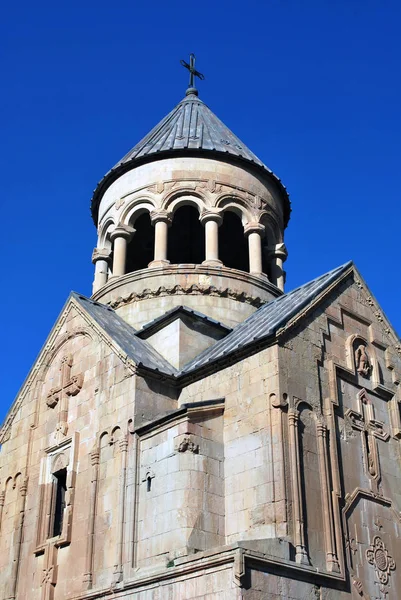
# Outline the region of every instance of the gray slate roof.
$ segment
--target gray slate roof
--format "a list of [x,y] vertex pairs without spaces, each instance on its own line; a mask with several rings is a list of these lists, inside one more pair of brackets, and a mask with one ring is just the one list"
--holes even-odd
[[186,374],[229,355],[246,346],[272,336],[296,314],[305,307],[332,283],[350,268],[353,263],[351,261],[343,265],[265,304],[243,322],[234,328],[232,332],[212,346],[204,351],[189,363],[181,370],[180,374]]
[[179,305],[174,307],[160,316],[145,324],[136,334],[138,337],[146,338],[148,334],[151,334],[165,323],[167,323],[179,315],[184,314],[196,321],[207,323],[225,333],[229,333],[233,329],[226,325],[198,311],[196,311],[184,305]]
[[272,173],[260,160],[195,94],[189,94],[140,141],[129,151],[115,167],[135,159],[166,151],[188,149],[224,152],[254,163]]
[[179,371],[175,368],[165,359],[147,342],[139,337],[141,333],[137,331],[122,319],[113,309],[73,292],[72,296],[102,328],[137,365],[175,377],[185,376],[199,369],[231,355],[237,351],[253,344],[271,337],[294,316],[320,295],[324,290],[337,280],[351,268],[353,264],[351,261],[265,304],[223,338],[197,356]]
[[98,324],[106,333],[109,337],[115,341],[118,345],[137,365],[167,374],[174,375],[179,372],[166,360],[147,342],[136,336],[136,330],[127,323],[112,309],[105,305],[93,301],[82,295],[72,292],[71,295]]
[[220,156],[224,155],[246,161],[261,169],[277,182],[282,191],[284,202],[285,218],[288,222],[290,211],[290,203],[285,187],[280,180],[198,97],[195,93],[190,93],[139,142],[108,172],[98,184],[92,197],[91,208],[93,218],[96,225],[99,203],[104,192],[111,183],[125,171],[133,167],[139,161],[143,162],[177,154],[184,154],[192,152],[214,152]]

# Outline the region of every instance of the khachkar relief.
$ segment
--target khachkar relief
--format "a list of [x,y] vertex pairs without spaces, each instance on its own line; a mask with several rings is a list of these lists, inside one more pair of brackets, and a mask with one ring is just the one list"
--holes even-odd
[[77,395],[82,388],[85,376],[81,373],[77,375],[71,375],[71,370],[73,363],[73,359],[71,355],[66,355],[61,359],[60,366],[60,376],[59,383],[56,387],[51,389],[47,396],[46,402],[49,408],[54,408],[59,404],[59,418],[55,433],[55,437],[57,441],[61,441],[67,434],[68,430],[68,397]]
[[357,396],[359,407],[359,411],[355,411],[351,409],[346,410],[345,416],[353,429],[361,432],[361,437],[365,467],[367,474],[371,480],[373,491],[379,494],[380,472],[380,467],[378,451],[377,440],[387,441],[390,436],[385,430],[383,422],[379,421],[374,418],[374,407],[365,389],[362,389]]
[[374,567],[376,575],[379,581],[379,586],[381,594],[385,597],[388,593],[388,588],[389,580],[392,571],[394,571],[396,567],[394,559],[390,555],[385,545],[380,536],[375,536],[372,541],[371,546],[366,551],[366,559],[368,563]]

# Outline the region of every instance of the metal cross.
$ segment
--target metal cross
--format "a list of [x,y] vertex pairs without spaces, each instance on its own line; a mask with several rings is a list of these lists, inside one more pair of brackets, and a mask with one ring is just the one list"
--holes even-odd
[[194,77],[198,77],[201,81],[205,79],[204,75],[195,69],[195,61],[196,57],[192,52],[190,55],[190,61],[189,65],[186,61],[182,60],[181,59],[180,64],[189,70],[190,74],[189,84],[189,88],[194,88],[195,86]]

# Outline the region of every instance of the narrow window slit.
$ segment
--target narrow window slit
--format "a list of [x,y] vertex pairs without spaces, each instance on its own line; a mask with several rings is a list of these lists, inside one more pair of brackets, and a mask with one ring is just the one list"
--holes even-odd
[[63,523],[65,503],[65,497],[67,489],[67,469],[63,468],[53,474],[53,489],[52,514],[53,518],[52,537],[61,535],[63,527]]

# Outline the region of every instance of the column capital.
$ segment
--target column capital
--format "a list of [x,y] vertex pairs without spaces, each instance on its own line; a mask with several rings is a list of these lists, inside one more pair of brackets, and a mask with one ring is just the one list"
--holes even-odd
[[110,239],[114,242],[116,238],[122,238],[126,240],[128,242],[131,238],[135,232],[134,228],[128,225],[118,224],[111,233],[110,235]]
[[244,233],[247,237],[249,234],[255,233],[259,233],[260,237],[264,237],[265,231],[265,227],[261,223],[255,222],[250,222],[245,226],[244,231]]
[[201,213],[200,217],[200,221],[202,225],[205,225],[207,221],[212,221],[216,222],[219,226],[223,223],[223,218],[220,212],[216,210],[215,211],[211,210],[205,210]]
[[290,408],[288,411],[288,422],[290,426],[295,426],[299,420],[299,415],[298,411],[294,408]]
[[275,245],[269,246],[267,246],[266,249],[268,257],[273,258],[281,258],[283,262],[287,259],[288,255],[288,252],[286,247],[284,243],[280,243]]
[[167,224],[169,227],[172,223],[172,214],[167,211],[163,209],[159,209],[161,210],[155,210],[150,212],[150,216],[152,225],[154,225],[158,222],[163,222]]
[[93,251],[92,256],[92,263],[94,264],[99,260],[109,261],[111,254],[111,250],[107,248],[100,248],[96,247]]

